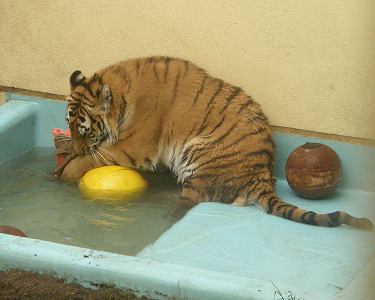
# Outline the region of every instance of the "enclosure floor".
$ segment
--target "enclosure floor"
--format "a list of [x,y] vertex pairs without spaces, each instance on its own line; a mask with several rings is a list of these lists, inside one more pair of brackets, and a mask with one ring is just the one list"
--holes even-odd
[[[211,203],[202,203],[191,211],[153,244],[141,251],[138,256],[143,258],[222,272],[230,274],[269,282],[269,291],[258,291],[272,299],[275,288],[272,284],[285,286],[298,297],[306,299],[331,299],[335,297],[349,299],[372,299],[365,296],[375,294],[375,287],[372,280],[375,276],[375,269],[369,266],[375,262],[375,231],[363,231],[344,226],[337,228],[325,228],[300,224],[265,214],[254,207],[237,207],[230,205]],[[294,195],[285,181],[279,181],[277,186],[279,195],[295,205],[318,212],[331,212],[343,209],[354,216],[367,217],[375,221],[375,194],[361,191],[340,190],[326,200],[304,200]],[[361,288],[354,296],[344,296],[353,293],[351,286],[356,286],[359,282],[363,285],[372,281],[372,287]]]

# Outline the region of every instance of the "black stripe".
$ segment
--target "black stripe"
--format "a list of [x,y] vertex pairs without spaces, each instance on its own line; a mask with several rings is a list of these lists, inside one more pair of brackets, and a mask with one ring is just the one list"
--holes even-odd
[[335,211],[337,212],[327,214],[327,215],[335,227],[336,226],[340,225],[340,217],[341,213],[339,211]]
[[100,85],[103,85],[102,75],[100,76],[98,76],[98,80]]
[[135,132],[132,132],[128,133],[128,135],[122,138],[122,140],[126,140],[125,141],[131,137],[135,134]]
[[250,167],[252,170],[253,171],[259,171],[265,168],[269,169],[268,168],[268,165],[263,163],[258,163],[250,165]]
[[177,144],[176,144],[172,147],[173,149],[173,153],[172,151],[171,159],[170,163],[172,167],[173,168],[175,164],[175,159],[176,159],[175,157]]
[[309,211],[308,212],[304,212],[301,217],[301,219],[304,223],[312,225],[317,225],[315,218],[316,213]]
[[[252,193],[256,191],[255,190],[259,187],[259,181],[257,181],[252,184],[249,185],[252,186],[251,189],[246,191],[246,198],[249,198],[249,195],[254,198],[254,195],[256,198],[256,194],[254,194]],[[256,200],[259,201],[259,199]]]
[[[113,72],[118,75],[123,76],[121,77],[127,78],[128,76],[125,69],[124,70],[124,66],[116,66],[114,67],[113,68]],[[101,82],[101,79],[100,80]]]
[[177,142],[173,145],[175,146],[172,146],[173,151],[172,152],[170,162],[171,167],[174,168],[175,164],[175,161],[177,157],[176,158]]
[[294,207],[289,210],[286,215],[286,219],[292,220],[293,214],[294,211],[298,209],[298,208],[294,206]]
[[[88,106],[92,108],[93,107],[95,107],[95,103],[89,99],[85,96],[83,96],[83,98],[81,102],[83,104]],[[85,100],[87,101],[84,101]]]
[[228,97],[224,106],[221,110],[220,113],[223,113],[227,108],[234,98],[239,95],[242,90],[241,88],[237,87],[233,90],[233,91],[231,95]]
[[273,209],[275,205],[279,202],[278,198],[274,197],[273,197],[269,199],[268,202],[268,212],[271,214],[273,214]]
[[274,145],[274,142],[272,138],[271,134],[268,134],[263,140],[263,142]]
[[128,152],[123,151],[123,153],[129,160],[132,165],[132,166],[136,167],[136,162],[134,158],[127,153]]
[[240,161],[234,160],[236,161],[232,161],[225,163],[217,164],[213,166],[211,166],[204,168],[200,168],[200,171],[209,170],[207,169],[218,170],[224,170],[229,167],[231,167],[237,165],[241,163]]
[[156,77],[158,83],[158,85],[160,81],[158,75],[156,68],[156,63],[154,63],[153,68],[153,72],[155,77]]
[[254,135],[264,132],[262,131],[266,131],[266,128],[264,127],[258,127],[258,128],[249,134]]
[[217,144],[224,140],[234,129],[237,125],[237,123],[234,124],[228,129],[226,133],[225,133],[215,140],[211,142],[210,141],[210,146],[216,145]]
[[150,57],[146,58],[146,59],[145,63],[148,64],[152,63],[153,61],[154,63],[154,57]]
[[88,115],[92,124],[96,124],[97,121],[89,114]]
[[173,88],[172,99],[173,103],[174,103],[176,99],[177,93],[180,77],[180,73],[178,73],[175,79],[174,87]]
[[191,202],[193,202],[193,200],[191,198],[183,196],[181,196],[180,195],[179,200],[183,200]]
[[182,188],[184,188],[187,187],[185,188],[195,189],[195,188],[190,180],[188,180],[184,182]]
[[90,80],[87,82],[87,85],[91,85],[93,82],[97,81],[98,77],[98,74],[96,73],[94,73]]
[[258,187],[261,183],[268,183],[272,182],[272,179],[265,179],[265,178],[254,180],[252,174],[246,174],[248,173],[244,174],[239,176],[238,175],[228,178],[221,182],[224,184],[228,184],[227,183],[234,180],[239,181],[243,180],[244,179],[248,179],[248,181],[240,183],[243,185],[250,186],[255,183]]
[[229,149],[231,147],[236,145],[246,138],[251,136],[251,134],[244,134],[246,135],[242,135],[242,136],[231,143],[226,145],[226,146],[222,148],[222,151]]
[[140,66],[140,62],[141,61],[137,60],[136,65],[136,75],[138,78]]
[[156,167],[153,162],[150,158],[146,157],[147,158],[144,158],[145,165],[146,164],[148,165],[151,166],[153,172],[156,172]]
[[96,93],[96,97],[99,98],[101,89],[102,89],[103,85],[99,85],[101,86],[97,89]]
[[166,83],[169,69],[169,65],[171,60],[171,58],[167,57],[165,59],[165,63],[164,78],[164,83]]
[[205,174],[199,174],[193,175],[189,178],[192,179],[200,179],[202,180],[214,177],[217,177],[217,174],[207,173]]
[[196,134],[197,136],[200,135],[207,126],[208,125],[207,122],[208,117],[210,114],[212,110],[212,106],[206,113],[204,118],[199,129]]
[[291,218],[287,218],[287,214],[290,213],[291,210],[295,208],[296,209],[298,208],[294,206],[289,204],[285,204],[280,206],[281,207],[283,207],[285,205],[287,205],[285,206],[290,208],[288,209],[287,207],[284,211],[282,217],[286,219],[290,219]]
[[80,98],[77,98],[72,95],[71,94],[71,98],[78,102],[82,101],[81,100]]
[[[182,154],[180,155],[182,156],[181,163],[182,165],[188,158],[188,156],[189,152],[194,145],[191,145],[188,147],[183,151],[181,149]],[[189,133],[186,137],[182,144],[182,148],[184,148],[184,146],[191,135],[195,129],[196,125],[196,122],[193,127]]]
[[183,159],[182,162],[184,162],[187,158],[188,156],[189,158],[185,165],[187,166],[191,164],[194,158],[195,153],[198,151],[203,150],[198,148],[197,148],[192,151],[193,152],[189,153],[190,149],[194,146],[192,145],[186,149],[183,155]]
[[216,91],[212,96],[207,105],[207,108],[209,108],[212,104],[215,99],[221,91],[224,85],[224,82],[221,80],[219,80],[219,85]]
[[85,113],[83,114],[89,115],[87,111],[84,106],[80,106],[79,109],[79,111]]
[[285,203],[283,204],[282,204],[278,206],[277,205],[276,211],[278,212],[280,209],[290,206],[290,204]]
[[118,124],[118,128],[121,126],[124,121],[124,116],[127,104],[127,101],[126,101],[124,96],[122,94],[121,99],[122,97],[122,102],[120,104],[118,119],[117,126]]
[[128,79],[128,85],[127,89],[126,94],[128,94],[131,88],[132,84],[132,80],[130,79]]
[[260,156],[264,155],[268,157],[272,157],[273,153],[270,151],[266,149],[262,149],[262,150],[251,152],[246,154],[245,156],[248,157]]
[[105,129],[105,126],[103,121],[101,120],[100,119],[97,123],[97,126],[102,133]]
[[240,151],[235,151],[237,152],[233,152],[218,156],[217,156],[205,161],[197,166],[196,167],[195,169],[197,170],[203,166],[204,166],[211,163],[216,162],[219,160],[227,158],[229,158],[240,153]]
[[184,67],[185,65],[184,71],[183,78],[185,78],[189,69],[189,62],[185,60],[184,63]]
[[99,77],[97,73],[94,73],[94,74],[91,79],[90,79],[88,83],[85,83],[85,87],[89,92],[91,96],[92,97],[93,97],[94,99],[95,95],[92,89],[91,85],[98,80]]
[[217,125],[208,133],[206,134],[209,135],[211,134],[218,129],[223,123],[225,119],[225,117],[224,115],[218,124],[217,122]]
[[205,85],[205,83],[208,77],[209,76],[205,75],[200,87],[198,91],[197,92],[196,96],[194,98],[193,102],[194,104],[198,101],[197,100],[202,92]]
[[185,164],[188,165],[194,161],[196,161],[203,156],[207,155],[207,150],[206,152],[202,152],[195,157],[194,156],[196,152],[201,151],[207,148],[207,146],[205,145],[201,147],[196,147],[198,148],[194,149],[190,156],[190,158],[188,162]]
[[91,96],[92,97],[94,98],[95,96],[91,88],[88,84],[84,83],[81,84],[84,86]]
[[237,114],[239,114],[246,108],[250,106],[253,102],[251,98],[247,98],[249,99],[244,103],[240,105],[240,109],[237,112]]
[[268,121],[266,117],[263,113],[257,113],[256,115],[251,117],[250,120],[250,121],[262,123],[268,123]]
[[[194,125],[188,134],[187,134],[185,139],[184,140],[182,144],[182,147],[184,147],[184,146],[189,138],[190,138],[191,135],[194,131],[196,126],[196,122]],[[189,148],[193,146],[192,144]]]
[[184,189],[189,189],[193,191],[199,191],[197,188],[190,184],[191,185],[186,185],[186,183],[184,183],[183,188]]
[[224,82],[220,80],[220,83],[216,91],[211,98],[207,105],[207,108],[208,110],[205,115],[204,119],[200,128],[198,131],[197,135],[198,135],[206,128],[208,124],[206,123],[209,116],[214,107],[212,104],[214,100],[218,95],[221,91],[223,87],[224,83]]
[[273,193],[272,191],[264,190],[262,191],[258,194],[257,193],[258,201],[263,197],[268,196],[269,196]]
[[[85,95],[76,91],[73,92],[79,96],[79,97],[83,97]],[[73,95],[72,96],[71,94],[72,98],[74,98]]]

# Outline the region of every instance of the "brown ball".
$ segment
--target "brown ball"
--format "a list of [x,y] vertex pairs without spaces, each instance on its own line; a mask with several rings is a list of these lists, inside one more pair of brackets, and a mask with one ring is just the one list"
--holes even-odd
[[286,176],[288,184],[300,197],[311,199],[317,199],[325,197],[334,191],[337,187],[338,183],[342,177],[342,168],[340,159],[334,150],[324,144],[316,143],[307,143],[295,149],[289,156],[286,163]]
[[0,233],[5,234],[13,235],[22,237],[26,237],[26,235],[20,230],[14,227],[5,225],[1,225],[0,228]]

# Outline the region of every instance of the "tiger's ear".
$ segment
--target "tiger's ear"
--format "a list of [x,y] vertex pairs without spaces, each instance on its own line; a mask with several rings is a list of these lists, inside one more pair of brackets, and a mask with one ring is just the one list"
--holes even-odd
[[77,70],[73,72],[70,77],[70,81],[71,89],[73,89],[82,83],[86,78],[81,71]]
[[112,95],[111,90],[109,85],[105,83],[106,84],[103,84],[100,90],[99,98],[102,105],[102,109],[104,112],[108,112],[109,109],[112,104]]

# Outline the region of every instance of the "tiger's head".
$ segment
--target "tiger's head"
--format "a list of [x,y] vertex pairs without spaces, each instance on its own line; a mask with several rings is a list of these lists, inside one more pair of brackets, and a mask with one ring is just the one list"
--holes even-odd
[[119,109],[117,114],[122,114],[122,116],[116,115],[114,108],[115,103],[110,84],[103,82],[102,76],[95,74],[90,78],[86,78],[81,71],[74,71],[70,78],[71,93],[67,98],[68,103],[67,108],[66,120],[69,126],[71,132],[72,148],[74,154],[78,155],[87,154],[91,154],[95,151],[97,147],[103,143],[113,143],[117,141],[118,131],[118,124],[114,119],[118,120],[123,117],[124,112]]

